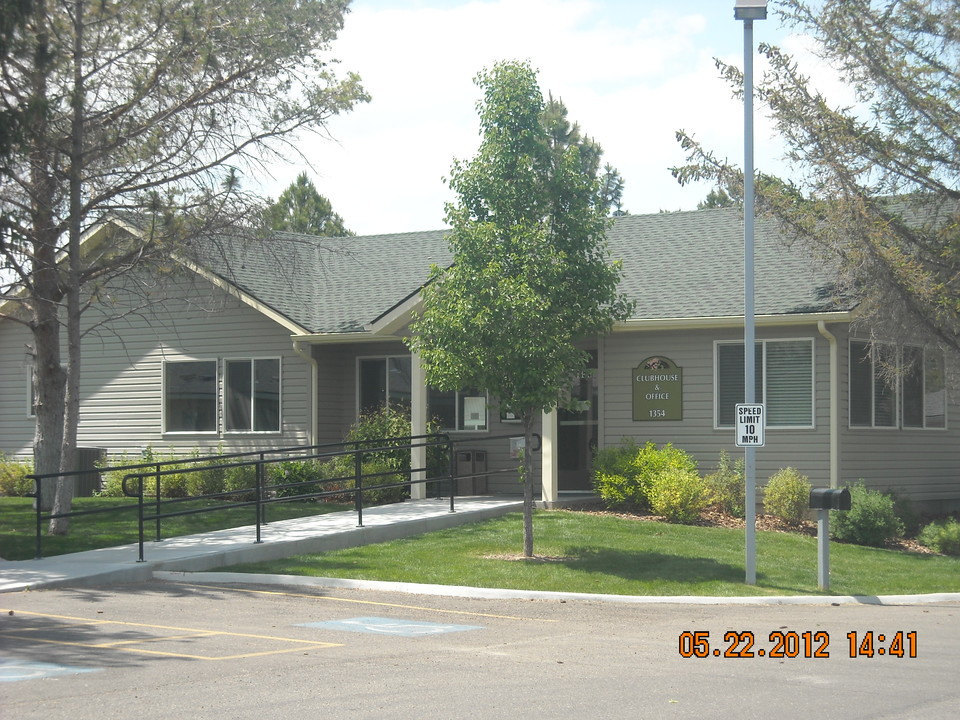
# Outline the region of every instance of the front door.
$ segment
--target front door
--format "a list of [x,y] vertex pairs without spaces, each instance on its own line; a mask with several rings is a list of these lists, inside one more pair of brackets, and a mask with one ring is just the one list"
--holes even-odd
[[584,373],[572,383],[571,397],[580,406],[576,409],[558,411],[558,491],[592,491],[591,465],[593,452],[597,446],[598,436],[598,408],[597,351],[590,351],[590,360]]

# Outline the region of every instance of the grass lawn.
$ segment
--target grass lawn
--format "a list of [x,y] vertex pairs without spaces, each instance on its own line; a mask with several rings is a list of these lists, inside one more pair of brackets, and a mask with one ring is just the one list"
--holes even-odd
[[[67,536],[53,536],[46,534],[48,522],[43,522],[42,553],[43,557],[133,543],[138,541],[138,517],[136,501],[128,498],[76,498],[73,503],[73,511],[105,511],[71,518],[70,531]],[[30,498],[2,497],[0,501],[0,556],[7,560],[33,559],[35,555],[36,515]],[[214,512],[165,518],[161,522],[161,537],[167,538],[255,524],[255,508],[251,506],[224,509]],[[266,508],[267,521],[282,520],[349,509],[352,505],[310,502],[270,503]],[[161,512],[172,512],[217,505],[223,502],[192,500],[165,506]],[[145,539],[152,540],[155,536],[156,523],[145,524]]]
[[[296,556],[283,560],[221,568],[225,571],[301,575],[487,587],[634,595],[691,595],[718,596],[823,594],[817,587],[817,538],[796,534],[758,531],[757,536],[757,585],[744,585],[744,531],[735,529],[687,526],[560,510],[535,513],[535,551],[540,559],[523,561],[515,556],[522,551],[522,521],[519,513],[492,520],[380,544],[314,555]],[[960,558],[871,548],[831,542],[831,595],[879,595],[948,592],[960,592]]]

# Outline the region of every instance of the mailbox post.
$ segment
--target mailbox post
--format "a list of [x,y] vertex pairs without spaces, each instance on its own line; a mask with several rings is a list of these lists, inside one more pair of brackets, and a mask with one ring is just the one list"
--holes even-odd
[[818,587],[822,590],[829,589],[829,510],[845,511],[851,509],[851,496],[849,490],[845,488],[813,488],[810,493],[809,502],[809,508],[818,510]]

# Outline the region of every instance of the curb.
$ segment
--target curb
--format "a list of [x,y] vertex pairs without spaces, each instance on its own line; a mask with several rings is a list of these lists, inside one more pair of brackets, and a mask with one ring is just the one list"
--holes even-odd
[[823,606],[860,605],[892,606],[897,605],[920,605],[940,603],[960,603],[960,593],[876,596],[768,596],[746,597],[660,596],[636,596],[486,588],[300,576],[217,572],[188,572],[154,571],[153,576],[156,580],[192,584],[215,585],[232,584],[269,585],[325,589],[354,589],[492,600],[503,599],[577,601],[631,604],[741,605],[819,605]]

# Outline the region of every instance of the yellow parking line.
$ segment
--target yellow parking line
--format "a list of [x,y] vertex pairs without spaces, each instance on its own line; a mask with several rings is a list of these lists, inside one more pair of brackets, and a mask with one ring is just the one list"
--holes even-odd
[[[412,605],[345,598],[329,597],[303,593],[276,591],[258,590],[225,586],[218,586],[199,583],[203,587],[220,590],[253,594],[306,598],[323,601],[339,602],[388,607],[432,612],[440,614],[449,614],[519,621],[531,621],[551,623],[560,621],[553,619],[522,617],[467,611],[443,609]],[[197,583],[170,583],[172,584],[196,587]]]
[[[21,628],[11,632],[0,632],[0,637],[55,645],[79,647],[200,660],[226,660],[257,657],[314,649],[342,647],[343,643],[332,643],[275,636],[246,633],[240,633],[144,623],[109,620],[92,620],[71,616],[16,610],[17,614],[61,620],[83,625],[112,625],[159,630],[174,630],[186,634],[160,637],[146,637],[140,639],[101,643],[70,641],[36,637],[33,632],[52,629],[39,627]],[[136,646],[148,643],[191,638],[212,638],[218,636],[279,642],[296,646],[283,649],[262,651],[223,656],[210,656],[152,650]]]

